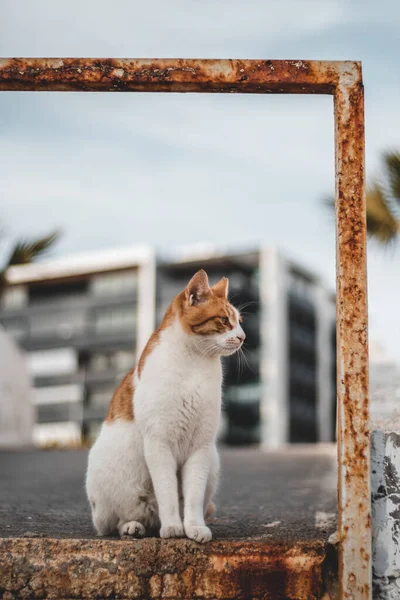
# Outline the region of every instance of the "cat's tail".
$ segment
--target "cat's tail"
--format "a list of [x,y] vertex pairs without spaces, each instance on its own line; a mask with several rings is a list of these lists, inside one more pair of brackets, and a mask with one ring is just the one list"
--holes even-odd
[[205,521],[207,521],[213,517],[215,515],[216,511],[216,506],[213,502],[209,502],[206,508],[204,517],[205,519]]

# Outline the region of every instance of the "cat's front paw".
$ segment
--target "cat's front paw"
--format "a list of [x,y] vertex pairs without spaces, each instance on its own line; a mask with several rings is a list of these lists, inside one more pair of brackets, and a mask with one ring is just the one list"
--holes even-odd
[[182,524],[172,524],[170,525],[165,525],[161,527],[160,532],[160,536],[161,538],[184,537],[185,533],[184,534],[184,529]]
[[212,538],[212,534],[210,529],[206,526],[189,525],[185,525],[185,532],[187,537],[197,542],[202,543],[209,542]]

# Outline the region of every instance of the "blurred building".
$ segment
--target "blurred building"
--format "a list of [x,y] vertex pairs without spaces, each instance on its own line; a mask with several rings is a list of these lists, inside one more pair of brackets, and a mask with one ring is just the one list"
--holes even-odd
[[33,440],[34,413],[32,403],[32,389],[25,357],[13,338],[0,327],[0,449],[6,448],[11,449],[32,446]]
[[200,246],[169,257],[160,257],[156,265],[150,249],[103,253],[13,268],[8,275],[10,285],[4,297],[0,321],[28,353],[28,362],[35,386],[35,400],[37,415],[36,440],[41,441],[52,438],[94,436],[104,416],[114,388],[120,377],[130,368],[173,297],[184,288],[196,270],[205,267],[212,283],[226,275],[230,281],[230,297],[235,305],[242,309],[246,339],[244,356],[238,354],[225,360],[224,401],[221,440],[233,444],[261,443],[272,448],[288,442],[308,442],[334,440],[336,395],[335,380],[335,297],[313,273],[273,249],[263,248],[242,252],[222,252],[209,247]]
[[400,364],[390,356],[382,346],[376,340],[371,340],[369,346],[369,369],[370,407],[371,417],[376,421],[380,419],[398,419],[400,415]]
[[114,388],[122,374],[129,370],[152,332],[154,320],[154,263],[152,250],[146,248],[135,248],[127,250],[101,252],[11,268],[7,274],[9,284],[2,299],[1,321],[6,330],[11,333],[26,352],[28,367],[35,387],[33,400],[36,410],[36,423],[33,437],[37,443],[80,440],[82,436],[94,436],[103,418]]

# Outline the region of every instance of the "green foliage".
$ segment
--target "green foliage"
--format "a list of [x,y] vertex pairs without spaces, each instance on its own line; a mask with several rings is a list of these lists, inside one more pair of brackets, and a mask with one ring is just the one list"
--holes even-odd
[[6,269],[10,266],[32,263],[32,261],[46,253],[49,249],[58,240],[59,236],[58,232],[53,232],[51,234],[35,240],[24,240],[16,243],[8,259]]
[[37,258],[45,254],[58,240],[60,236],[59,232],[56,231],[48,235],[37,239],[29,240],[23,240],[16,242],[0,272],[0,296],[2,293],[6,285],[6,272],[8,268],[12,266],[32,263]]
[[382,244],[386,245],[395,241],[400,233],[400,222],[396,216],[391,200],[386,193],[383,186],[375,181],[367,190],[366,196],[367,208],[367,228],[368,234]]
[[397,203],[400,209],[400,152],[389,152],[385,153],[383,157],[386,168],[392,196]]

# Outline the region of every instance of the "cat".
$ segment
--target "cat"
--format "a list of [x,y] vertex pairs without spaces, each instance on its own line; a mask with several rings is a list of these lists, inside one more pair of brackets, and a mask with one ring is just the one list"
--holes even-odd
[[157,533],[163,538],[181,537],[185,536],[202,544],[213,537],[206,523],[215,510],[213,500],[219,477],[219,460],[216,443],[221,407],[222,370],[220,357],[234,354],[242,345],[245,338],[239,311],[228,301],[228,279],[224,278],[210,288],[207,273],[201,269],[192,278],[185,289],[172,301],[161,324],[148,341],[136,368],[128,373],[115,392],[99,436],[89,454],[86,485],[94,526],[99,535],[119,534],[140,537]]

